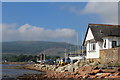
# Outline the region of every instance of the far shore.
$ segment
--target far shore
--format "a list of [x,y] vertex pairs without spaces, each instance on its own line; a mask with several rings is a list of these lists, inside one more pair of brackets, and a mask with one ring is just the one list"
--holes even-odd
[[27,64],[29,62],[0,62],[0,64]]

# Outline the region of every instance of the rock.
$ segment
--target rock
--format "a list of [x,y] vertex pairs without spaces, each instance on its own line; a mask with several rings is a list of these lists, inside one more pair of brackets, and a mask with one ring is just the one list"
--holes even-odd
[[67,66],[68,73],[69,72],[74,72],[74,66],[72,65],[71,65]]
[[97,66],[94,66],[93,68],[94,70],[99,69],[101,69]]
[[93,70],[90,72],[96,74],[97,73],[101,73],[103,71],[99,69],[97,70]]
[[85,64],[84,67],[87,66],[91,66],[89,64]]
[[118,71],[120,71],[120,68],[115,68],[114,70],[117,72]]
[[65,78],[74,78],[74,75],[68,74],[70,75],[66,75]]
[[79,67],[75,67],[74,70],[75,68],[74,72],[77,73],[78,73],[78,71]]
[[58,73],[54,75],[55,76],[50,78],[64,78],[65,77],[63,73]]
[[83,76],[88,75],[88,72],[89,74],[92,70],[92,67],[90,66],[85,66],[87,67],[82,67],[78,69],[78,74],[82,75]]
[[103,68],[107,68],[107,65],[102,64],[98,64],[97,67],[102,69]]
[[46,70],[46,67],[42,67],[42,70]]
[[80,63],[80,60],[78,60],[78,61],[74,63],[74,67],[79,67]]
[[75,78],[82,78],[82,75],[75,75]]
[[[110,76],[107,78],[117,78],[115,79],[119,78],[120,78],[120,76]],[[118,79],[118,80],[119,80],[120,79]]]
[[[96,78],[104,78],[109,76],[110,75],[112,74],[110,73],[102,73]],[[98,74],[97,73],[97,75],[98,75]]]
[[45,65],[41,65],[43,67],[47,67]]
[[67,64],[69,65],[65,66],[65,71],[72,72],[74,72],[74,65],[72,64]]
[[97,78],[97,75],[90,75],[89,78]]
[[55,66],[55,68],[54,66],[52,70],[55,71],[58,67]]
[[94,66],[96,64],[94,63],[89,63],[90,66]]
[[90,75],[87,75],[83,76],[83,78],[88,78],[89,76]]
[[112,73],[102,73],[102,76],[106,77],[104,76],[108,76]]
[[84,67],[87,63],[88,62],[80,62],[79,67]]
[[98,73],[95,75],[100,76],[102,75],[102,73]]
[[117,71],[113,69],[103,69],[105,70],[101,70],[105,73],[112,73]]
[[84,75],[82,74],[87,74],[91,72],[92,71],[92,67],[91,66],[88,66],[84,67],[80,67],[77,72],[79,72],[77,73]]
[[59,67],[55,70],[58,72],[65,71],[65,67],[63,66],[61,67]]
[[120,75],[120,72],[117,72],[112,74],[115,76],[116,76]]

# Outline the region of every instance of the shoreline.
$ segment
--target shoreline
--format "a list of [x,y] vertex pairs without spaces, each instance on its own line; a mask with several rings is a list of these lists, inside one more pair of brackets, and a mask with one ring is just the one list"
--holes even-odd
[[[10,66],[6,66],[5,67],[3,66],[3,68],[0,68],[3,69],[3,71],[4,71],[4,69],[10,69],[10,70],[7,70],[10,71],[11,69],[15,69],[16,71],[15,72],[17,72],[17,73],[14,73],[14,70],[12,74],[11,73],[9,74],[4,72],[4,74],[1,76],[2,80],[17,80],[17,78],[18,76],[21,76],[25,74],[28,74],[28,73],[26,73],[25,71],[30,71],[30,74],[39,74],[40,73],[40,71],[37,71],[35,72],[36,71],[31,69],[32,70],[25,68],[26,67],[26,65],[19,65],[20,64],[12,66],[10,65]],[[20,73],[19,72],[17,72],[17,70],[20,71]],[[23,71],[21,72],[21,70]],[[25,72],[25,73],[22,72]],[[26,70],[24,71],[24,70]],[[8,64],[9,65],[9,64]],[[32,73],[33,72],[33,73]],[[35,73],[34,72],[35,72]],[[42,73],[42,72],[41,73]]]
[[[26,66],[26,69],[39,71],[44,73],[42,74],[38,74],[24,75],[17,77],[18,79],[23,80],[21,79],[28,80],[25,78],[31,78],[29,79],[33,78],[32,79],[36,78],[36,80],[43,79],[51,79],[49,78],[56,79],[62,79],[60,78],[66,79],[70,79],[68,78],[75,79],[90,79],[94,80],[99,79],[107,79],[107,80],[111,78],[112,80],[116,79],[120,79],[120,68],[110,69],[100,69],[99,67],[99,70],[97,66],[95,70],[95,67],[90,66],[86,66],[80,67],[78,69],[74,71],[69,71],[65,70],[65,66],[72,66],[70,65],[60,66],[55,69],[51,67],[56,66],[54,65],[48,65],[34,64],[35,65],[30,65]],[[58,70],[59,68],[64,68],[64,72],[62,69],[60,70]]]
[[69,64],[62,66],[53,65],[39,64],[30,64],[22,65],[21,67],[24,69],[32,70],[41,72],[43,73],[30,74],[26,74],[15,77],[20,80],[38,80],[42,79],[43,80],[52,79],[50,78],[55,79],[62,79],[60,78],[67,79],[69,78],[74,79],[93,79],[91,80],[98,79],[109,79],[111,78],[112,80],[116,79],[120,79],[120,67],[108,68],[107,68],[104,66],[100,64],[96,64],[95,62],[95,64],[91,63],[89,64],[85,62],[81,62],[79,61],[73,64]]
[[28,62],[0,62],[0,64],[28,64]]

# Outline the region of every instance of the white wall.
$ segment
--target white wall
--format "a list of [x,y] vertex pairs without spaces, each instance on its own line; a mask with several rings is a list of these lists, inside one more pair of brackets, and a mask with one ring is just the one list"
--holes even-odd
[[86,38],[85,42],[86,41],[93,39],[94,39],[94,37],[90,28],[89,27],[88,32]]
[[94,41],[94,37],[90,28],[89,27],[88,31],[85,42],[86,42],[86,56],[87,60],[89,58],[99,58],[100,56],[100,51],[101,49],[105,49],[112,48],[112,41],[117,41],[117,45],[120,45],[120,36],[119,38],[117,37],[105,37],[104,36],[103,41],[106,40],[106,48],[104,48],[103,42],[98,41],[97,43],[96,41],[96,50],[94,51],[90,51],[89,47],[90,49],[90,41]]
[[117,41],[117,45],[120,45],[120,36],[119,38],[117,37],[106,37],[102,39],[105,40],[106,40],[106,48],[104,48],[104,44],[103,46],[104,43],[99,41],[97,42],[96,43],[96,50],[94,51],[89,51],[90,45],[89,47],[90,43],[90,39],[87,43],[87,46],[86,49],[87,47],[86,52],[87,52],[86,56],[87,60],[89,58],[99,58],[100,56],[100,51],[101,49],[107,49],[112,48],[112,41]]
[[103,47],[103,49],[106,49],[112,48],[112,41],[117,41],[117,45],[120,45],[120,37],[104,37],[103,40],[106,40],[106,48],[104,48],[104,44]]
[[99,51],[102,47],[102,44],[99,42],[96,43],[96,50],[94,51],[89,51],[90,49],[89,50],[90,46],[90,41],[94,41],[94,37],[90,28],[89,27],[88,32],[86,38],[85,42],[86,41],[87,42],[86,49],[86,58],[99,58]]
[[99,58],[99,52],[101,47],[99,46],[101,46],[101,42],[97,42],[96,45],[96,50],[94,51],[89,51],[89,46],[90,42],[88,42],[87,45],[86,49],[87,47],[87,51],[85,52],[87,52],[86,56],[87,60],[89,58]]

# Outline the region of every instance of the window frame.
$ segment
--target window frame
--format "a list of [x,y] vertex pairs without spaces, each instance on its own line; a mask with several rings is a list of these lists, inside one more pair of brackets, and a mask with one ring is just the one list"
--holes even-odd
[[89,45],[89,51],[96,51],[96,42],[90,42]]
[[104,46],[102,47],[106,48],[106,40],[104,40]]
[[[114,48],[117,46],[117,41],[112,41],[112,43],[111,47]],[[115,42],[115,45],[113,45],[113,42]]]

